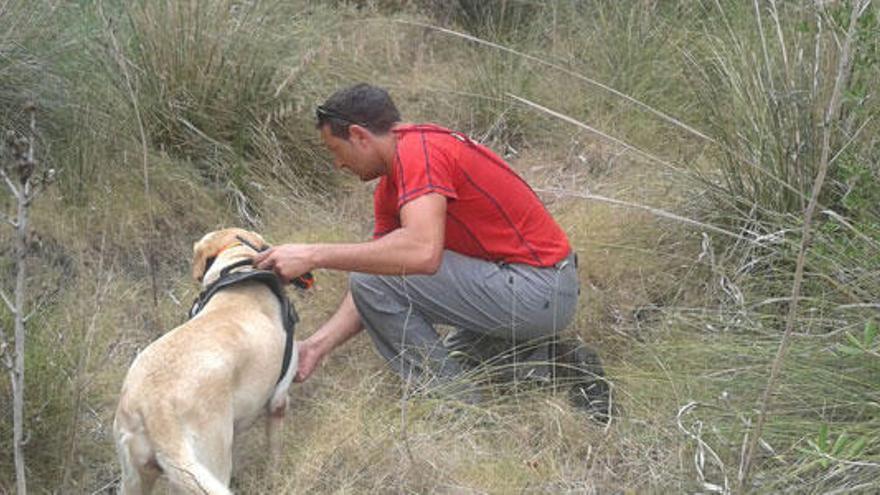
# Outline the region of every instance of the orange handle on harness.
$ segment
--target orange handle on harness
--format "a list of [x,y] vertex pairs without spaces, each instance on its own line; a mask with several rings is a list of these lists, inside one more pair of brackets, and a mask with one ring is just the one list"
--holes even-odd
[[308,272],[292,280],[291,283],[297,287],[304,290],[310,289],[314,286],[316,281],[314,275],[310,272]]

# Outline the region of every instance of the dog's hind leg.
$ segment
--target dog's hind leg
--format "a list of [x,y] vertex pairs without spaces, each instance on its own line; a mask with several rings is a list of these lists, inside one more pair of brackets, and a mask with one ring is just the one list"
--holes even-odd
[[151,493],[154,485],[161,473],[157,465],[150,465],[139,468],[135,466],[123,464],[123,470],[119,488],[120,495],[147,495]]
[[[117,453],[122,471],[119,492],[124,495],[145,495],[150,493],[156,480],[161,473],[159,466],[155,463],[154,454],[146,437],[142,422],[137,418],[121,418],[117,416],[114,420],[114,434],[116,438]],[[120,424],[125,420],[135,427],[135,431],[131,431]]]
[[278,459],[281,454],[282,441],[286,412],[288,404],[288,398],[284,397],[280,404],[270,404],[267,417],[266,430],[267,443],[269,448],[270,459]]
[[268,466],[271,472],[275,472],[274,468],[281,454],[281,450],[285,415],[289,404],[288,390],[296,372],[298,364],[298,347],[294,341],[292,351],[292,358],[288,368],[280,381],[276,385],[274,392],[267,405],[268,413],[266,427],[267,442],[269,449],[269,461]]
[[265,428],[268,451],[268,456],[266,460],[266,477],[269,482],[269,489],[276,494],[282,491],[279,485],[278,467],[281,459],[281,451],[286,410],[288,405],[288,399],[285,393],[283,399],[271,401],[267,406],[268,411]]

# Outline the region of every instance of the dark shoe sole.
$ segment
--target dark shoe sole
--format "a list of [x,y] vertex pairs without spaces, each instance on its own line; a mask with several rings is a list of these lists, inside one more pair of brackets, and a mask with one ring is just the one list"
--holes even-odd
[[578,339],[556,343],[556,378],[560,381],[571,385],[568,394],[572,406],[587,413],[595,420],[606,425],[610,418],[610,390],[609,383],[604,376],[604,371],[598,354]]

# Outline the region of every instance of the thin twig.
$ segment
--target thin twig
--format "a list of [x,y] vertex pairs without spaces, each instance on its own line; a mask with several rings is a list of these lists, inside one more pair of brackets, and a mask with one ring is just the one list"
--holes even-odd
[[831,210],[826,209],[821,212],[830,217],[844,226],[855,234],[861,239],[876,249],[880,250],[880,243],[860,231],[850,223],[841,215]]
[[91,495],[97,495],[102,493],[106,493],[106,490],[117,485],[121,482],[121,475],[117,475],[116,477],[111,480],[101,487],[91,493]]
[[790,66],[788,58],[787,50],[781,25],[779,13],[776,2],[776,0],[770,0],[771,10],[770,8],[770,13],[775,25],[783,61],[783,66],[786,76],[787,87],[791,87],[792,83],[790,75]]
[[860,126],[847,141],[835,154],[830,160],[829,164],[833,164],[842,154],[857,138],[863,129],[873,120],[873,116],[868,116]]
[[755,240],[710,224],[704,223],[663,210],[648,206],[584,192],[571,191],[559,189],[549,189],[535,188],[535,192],[554,194],[558,196],[571,197],[598,201],[626,207],[640,209],[651,213],[657,216],[673,220],[702,228],[710,231],[758,245],[764,245]]
[[411,25],[433,30],[465,39],[522,57],[529,60],[554,69],[607,91],[629,102],[694,135],[712,143],[717,143],[714,139],[677,119],[650,106],[645,103],[600,82],[554,63],[546,61],[538,57],[468,34],[420,22],[395,19],[396,23]]
[[[730,493],[729,481],[726,474],[725,466],[721,459],[718,455],[701,437],[702,422],[698,421],[695,424],[695,431],[691,431],[684,427],[682,417],[700,404],[696,402],[692,401],[680,408],[677,414],[676,419],[677,426],[680,431],[695,441],[697,446],[694,455],[694,462],[702,487],[707,490],[714,492],[726,494]],[[707,451],[711,458],[718,466],[723,478],[723,487],[706,481],[704,471],[706,457],[704,456]]]
[[765,64],[765,68],[770,86],[771,93],[775,94],[775,90],[772,76],[771,75],[771,68],[763,25],[758,0],[753,0],[756,18],[758,26],[758,31],[760,35],[761,45]]
[[[807,249],[811,239],[811,226],[813,217],[829,166],[831,142],[832,124],[837,118],[841,102],[841,95],[848,80],[851,50],[858,20],[863,11],[863,1],[857,0],[853,6],[848,30],[840,58],[835,83],[823,125],[823,140],[818,174],[813,184],[810,200],[804,215],[803,233],[797,258],[788,316],[786,322],[785,330],[771,368],[770,375],[762,397],[760,410],[755,430],[750,440],[741,471],[740,487],[745,489],[748,485],[752,463],[758,441],[761,437],[771,403],[772,395],[776,388],[782,365],[790,343],[797,315]],[[867,0],[866,6],[871,0]]]
[[2,289],[0,289],[0,296],[3,300],[10,312],[15,316],[16,310],[14,306],[11,301]]
[[837,463],[849,466],[862,467],[880,468],[880,464],[871,462],[863,461],[851,461],[835,457],[826,453],[819,452],[815,453],[820,457],[829,460],[833,461]]
[[206,134],[193,124],[186,119],[182,117],[178,117],[178,121],[202,138],[218,147],[226,151],[232,151],[230,146],[226,144],[220,142],[212,138]]
[[857,309],[880,309],[880,303],[860,303],[856,304],[852,304],[840,305],[832,309],[836,310]]
[[19,196],[19,190],[12,181],[9,177],[4,169],[0,168],[0,175],[4,180],[7,186],[16,198]]
[[674,171],[681,172],[680,168],[670,163],[641,150],[625,142],[564,114],[555,111],[531,101],[508,92],[508,96],[523,103],[562,120],[587,130],[615,143],[624,148],[631,151],[648,160],[662,165],[669,168]]
[[146,248],[149,254],[145,258],[151,279],[153,302],[154,309],[158,307],[158,285],[155,264],[153,260],[152,244],[155,226],[151,196],[148,154],[148,143],[144,124],[136,94],[126,62],[110,21],[105,15],[103,9],[103,2],[98,2],[98,11],[105,26],[113,47],[114,58],[124,77],[127,90],[138,126],[142,151],[142,169],[147,215],[150,228]]

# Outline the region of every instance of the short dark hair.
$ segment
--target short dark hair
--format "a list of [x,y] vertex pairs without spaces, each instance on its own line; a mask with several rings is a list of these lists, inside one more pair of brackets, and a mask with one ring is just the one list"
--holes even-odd
[[364,127],[374,134],[386,134],[394,124],[400,121],[400,115],[388,92],[384,89],[365,83],[360,83],[353,86],[339,90],[327,99],[325,103],[317,107],[317,117],[316,128],[320,129],[325,125],[329,125],[332,135],[344,139],[349,139],[349,125],[356,124]]

